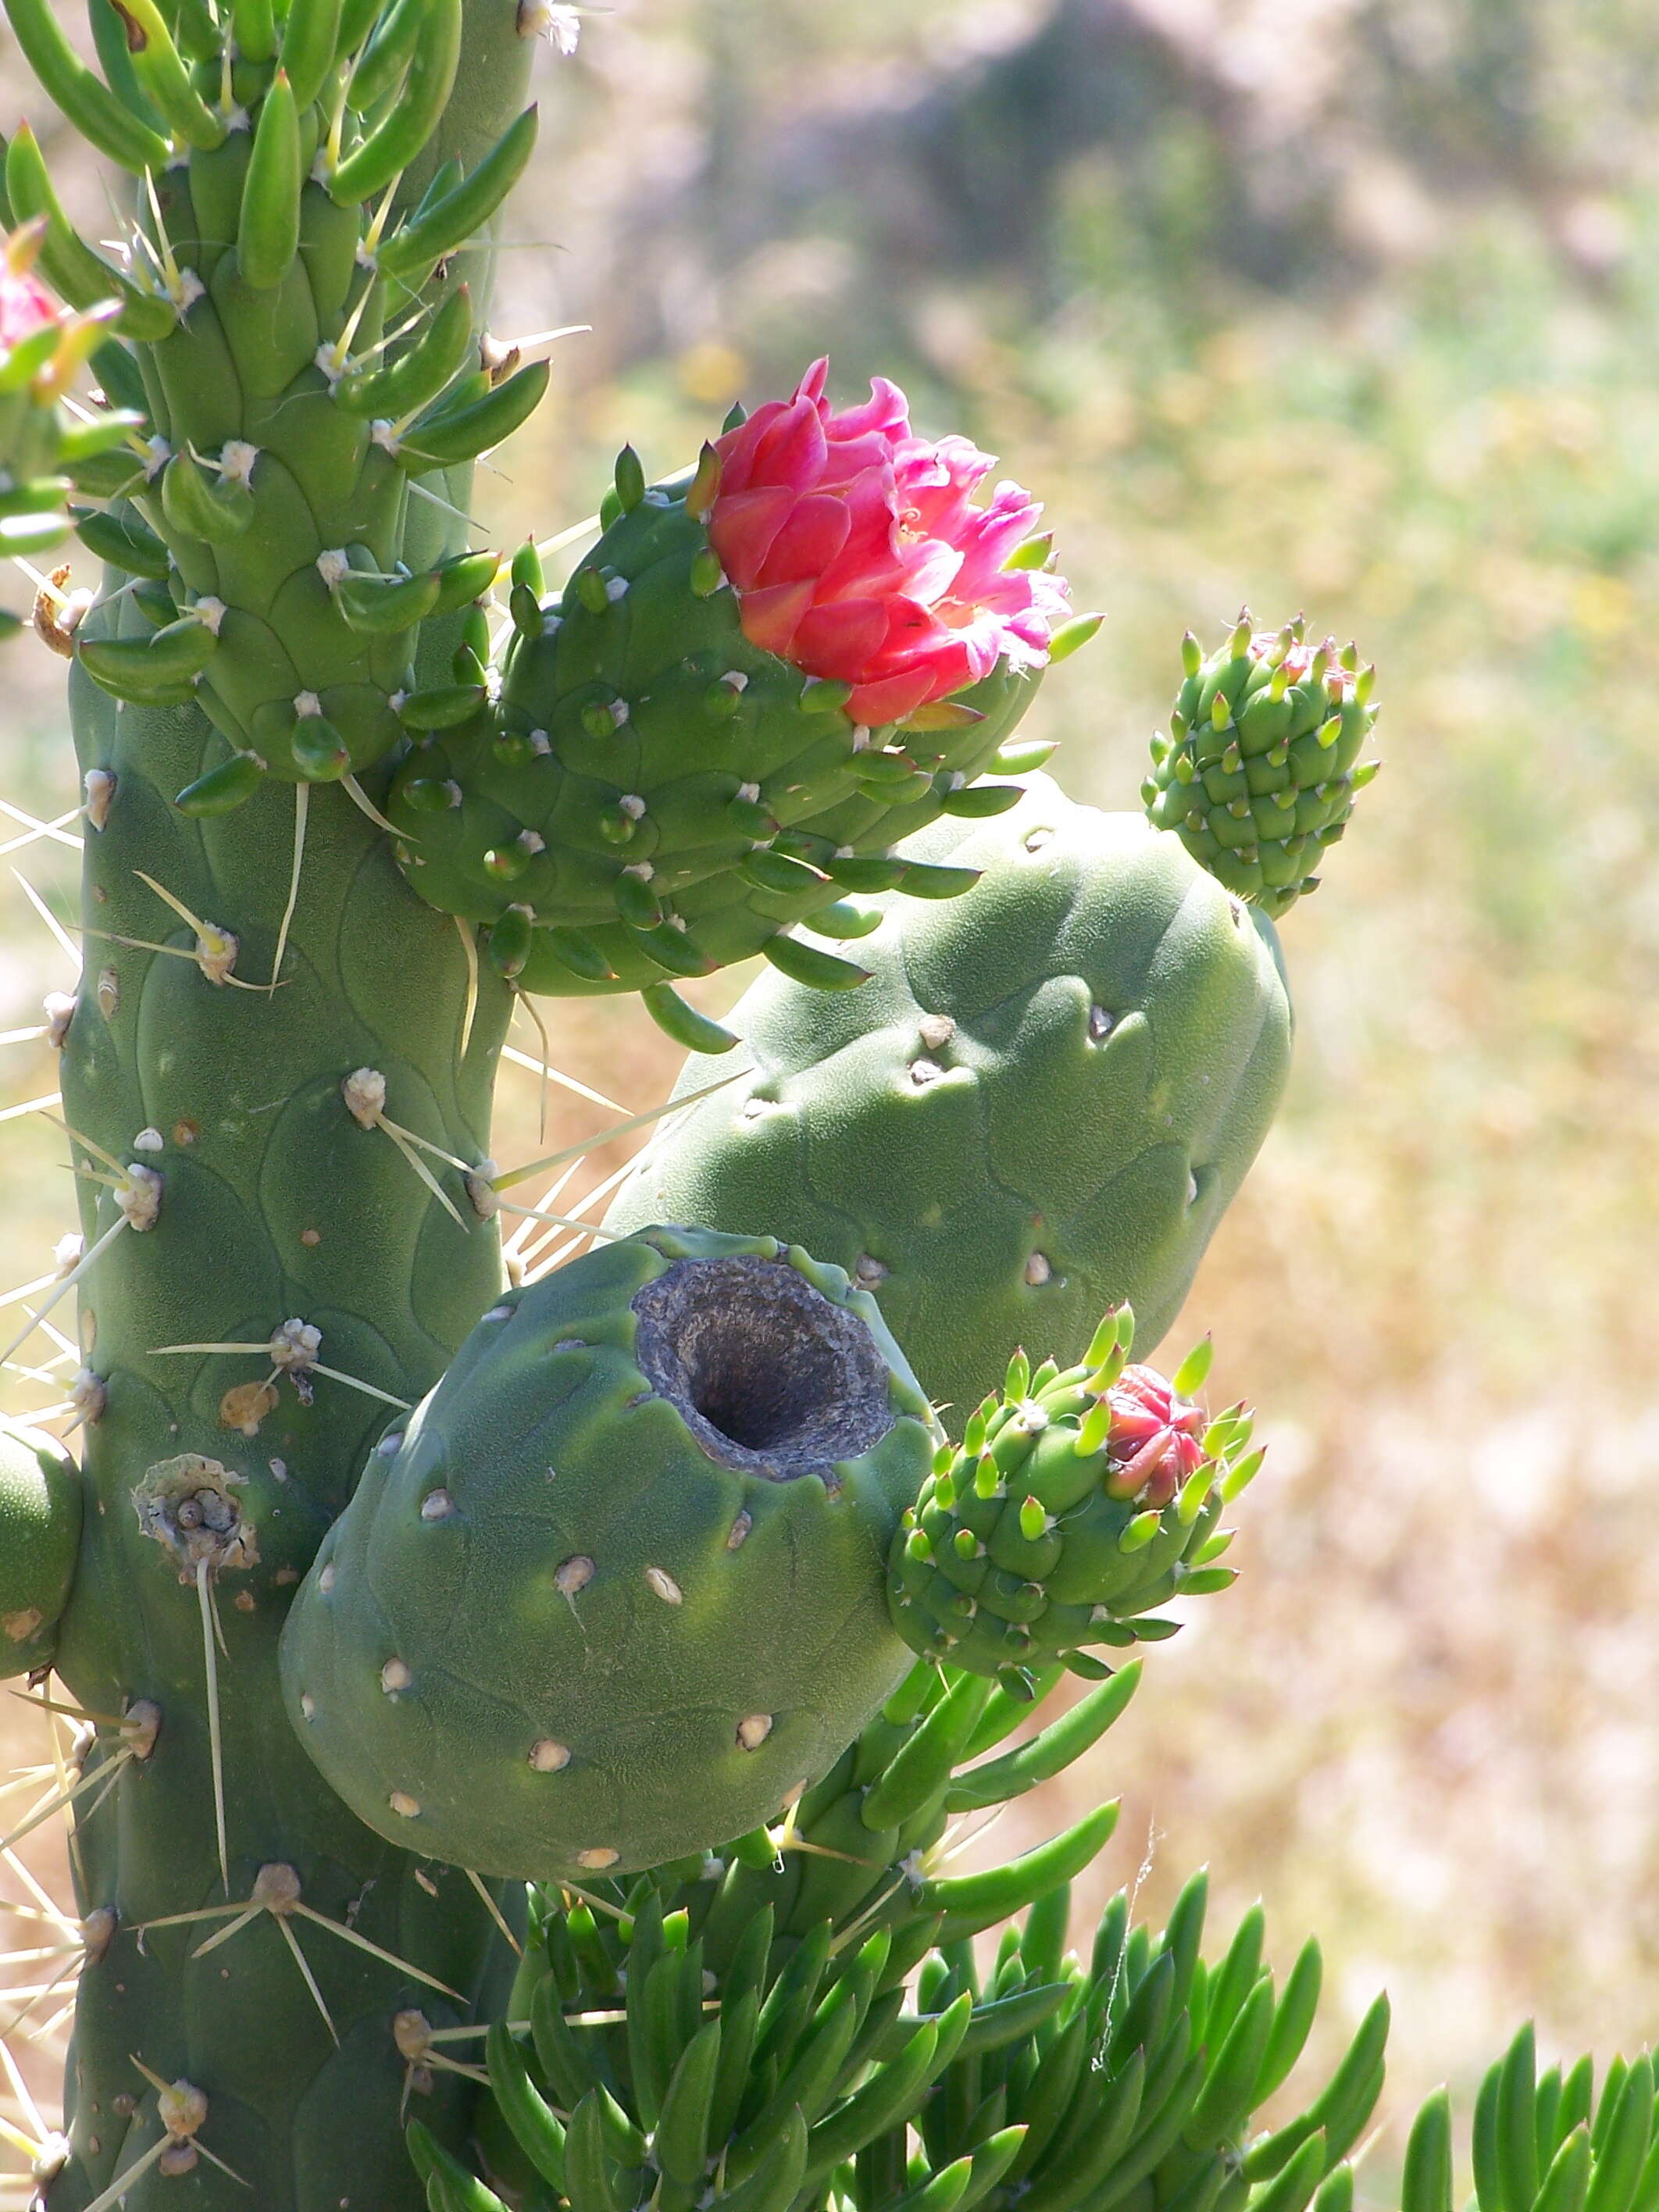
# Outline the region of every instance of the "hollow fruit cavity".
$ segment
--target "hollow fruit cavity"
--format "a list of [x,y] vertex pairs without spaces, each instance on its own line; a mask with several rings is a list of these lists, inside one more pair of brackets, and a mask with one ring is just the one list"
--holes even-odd
[[642,1289],[631,1302],[639,1323],[635,1358],[655,1391],[673,1404],[705,1453],[722,1465],[783,1481],[811,1473],[827,1476],[835,1463],[867,1452],[893,1425],[886,1364],[865,1321],[817,1291],[785,1261],[738,1255],[709,1260],[680,1259]]

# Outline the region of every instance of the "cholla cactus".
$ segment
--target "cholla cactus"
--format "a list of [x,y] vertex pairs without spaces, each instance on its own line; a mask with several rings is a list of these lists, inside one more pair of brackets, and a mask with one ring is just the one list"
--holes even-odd
[[[486,973],[476,996],[454,927],[408,895],[360,777],[403,733],[387,702],[423,654],[446,666],[459,623],[440,611],[495,574],[459,538],[459,465],[533,398],[544,370],[494,384],[478,356],[487,270],[474,252],[534,133],[514,0],[166,9],[130,0],[105,84],[70,50],[47,0],[10,0],[19,44],[70,120],[136,179],[131,252],[119,267],[70,229],[30,131],[11,139],[5,181],[15,215],[44,225],[40,270],[78,313],[116,302],[94,371],[105,392],[145,409],[78,483],[102,502],[78,527],[112,570],[76,635],[70,702],[86,802],[86,964],[74,1003],[52,1013],[87,1249],[30,1308],[78,1292],[82,1370],[73,1385],[84,1522],[67,1595],[39,1583],[37,1642],[87,1729],[63,1790],[75,1803],[81,1957],[65,2144],[41,2148],[54,2210],[224,2189],[249,2206],[397,2208],[419,2197],[403,2144],[392,2014],[417,1996],[488,2005],[510,1961],[495,1898],[383,1842],[340,1805],[283,1713],[276,1646],[286,1607],[391,1410],[422,1395],[502,1281],[495,1224],[420,1181],[416,1146],[351,1114],[341,1084],[367,1065],[392,1122],[469,1162],[483,1158],[505,991]],[[458,2142],[471,2084],[446,2075],[422,2109]],[[453,373],[438,374],[430,339],[455,347]]]
[[[921,441],[893,386],[838,411],[821,365],[659,486],[625,452],[599,546],[553,593],[532,548],[508,568],[464,534],[467,465],[524,420],[546,371],[485,339],[490,224],[532,147],[524,70],[536,34],[572,43],[575,11],[506,0],[129,0],[94,11],[103,76],[78,58],[47,0],[5,0],[21,47],[70,121],[133,179],[131,233],[112,259],[73,231],[27,125],[6,150],[5,196],[27,228],[0,281],[5,544],[40,551],[72,518],[106,580],[74,638],[70,701],[86,822],[81,988],[50,1005],[82,1231],[22,1293],[19,1347],[77,1293],[67,1421],[82,1455],[21,1428],[0,1437],[0,1671],[27,1672],[77,1734],[15,1836],[70,1808],[78,1936],[18,2018],[78,1971],[64,2135],[0,2122],[52,2212],[234,2204],[253,2212],[1349,2212],[1353,2146],[1381,2087],[1383,2002],[1298,2118],[1250,2132],[1301,2053],[1319,1990],[1316,1948],[1274,1984],[1252,1914],[1216,1963],[1200,1961],[1201,1881],[1156,1936],[1109,1905],[1086,1964],[1066,1952],[1070,1890],[1113,1833],[1110,1802],[1002,1868],[952,1870],[961,1822],[1048,1781],[1100,1742],[1139,1680],[1088,1654],[1168,1632],[1144,1606],[1225,1581],[1216,1513],[1254,1466],[1242,1413],[1205,1424],[1174,1382],[1131,1366],[1123,1313],[1085,1351],[1103,1293],[1164,1325],[1273,1112],[1289,1034],[1271,911],[1346,817],[1366,679],[1243,632],[1193,685],[1164,781],[1206,796],[1178,825],[1234,896],[1156,830],[1097,817],[1018,779],[1046,753],[1010,736],[1039,672],[1085,640],[1023,491],[971,499],[990,464],[963,440]],[[629,990],[699,1050],[736,1042],[682,1002],[672,981],[762,950],[779,975],[739,1016],[756,1066],[731,1091],[757,1144],[661,1148],[648,1174],[674,1201],[545,1281],[507,1284],[496,1217],[529,1174],[488,1157],[491,1087],[514,990]],[[1647,2212],[1652,2073],[1542,2083],[1518,2044],[1476,2115],[1482,2212]],[[1448,2212],[1443,2108],[1413,2137],[1407,2212]],[[970,1407],[1020,1341],[1048,1352],[942,1442],[936,1400]],[[54,404],[89,357],[102,410],[71,426]],[[1102,1679],[1009,1747],[1067,1668]],[[973,1939],[1019,1915],[981,1983]],[[792,933],[871,942],[867,969]],[[32,251],[69,312],[50,313],[27,273]],[[1227,829],[1243,776],[1256,851]]]

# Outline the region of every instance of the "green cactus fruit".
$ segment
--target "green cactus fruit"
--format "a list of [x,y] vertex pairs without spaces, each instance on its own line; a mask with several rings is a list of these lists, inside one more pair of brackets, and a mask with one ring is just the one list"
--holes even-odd
[[1206,659],[1190,632],[1183,646],[1184,679],[1171,717],[1171,735],[1152,738],[1153,769],[1142,787],[1148,816],[1157,828],[1176,831],[1191,854],[1227,888],[1275,919],[1317,884],[1320,856],[1343,835],[1357,792],[1375,777],[1378,763],[1358,759],[1379,712],[1372,699],[1375,668],[1360,666],[1356,647],[1307,642],[1301,617],[1276,632],[1254,632],[1246,610],[1222,647]]
[[1172,1624],[1143,1618],[1148,1607],[1229,1586],[1233,1571],[1214,1565],[1230,1539],[1214,1527],[1220,1511],[1253,1478],[1262,1455],[1249,1449],[1253,1419],[1241,1407],[1212,1423],[1188,1395],[1209,1367],[1207,1341],[1194,1352],[1170,1382],[1147,1365],[1127,1364],[1134,1318],[1127,1306],[1107,1316],[1082,1364],[1060,1372],[1051,1363],[1034,1375],[1023,1352],[1011,1361],[1003,1389],[975,1408],[957,1450],[936,1465],[891,1551],[889,1589],[895,1624],[915,1651],[987,1675],[1013,1676],[1032,1695],[1029,1669],[1060,1660],[1093,1679],[1106,1671],[1083,1648],[1158,1639]]
[[[1080,1358],[1103,1309],[1131,1300],[1149,1346],[1170,1326],[1213,1229],[1264,1138],[1286,1078],[1292,1017],[1271,923],[1247,908],[1140,817],[1079,806],[1039,775],[1017,810],[986,824],[937,824],[905,850],[983,872],[969,896],[940,906],[885,905],[882,926],[858,948],[872,981],[834,998],[773,975],[755,983],[729,1019],[745,1039],[754,1071],[663,1126],[606,1218],[614,1231],[668,1218],[788,1237],[834,1261],[871,1291],[953,1433],[1018,1344],[1042,1344],[1067,1364]],[[679,1079],[683,1091],[711,1081],[710,1062],[693,1058]]]
[[54,1656],[58,1626],[73,1578],[81,1533],[83,1497],[80,1472],[53,1438],[14,1422],[0,1420],[0,1677],[49,1666]]
[[[630,990],[711,970],[762,951],[793,923],[842,900],[845,877],[949,809],[965,784],[986,772],[1036,692],[1036,671],[1005,659],[981,682],[882,731],[860,727],[848,712],[848,684],[817,679],[746,637],[736,596],[719,578],[696,483],[683,478],[647,490],[615,519],[557,598],[544,604],[524,585],[498,702],[457,690],[456,705],[471,709],[459,726],[421,734],[398,771],[386,806],[412,885],[434,905],[494,928],[493,951],[522,989],[559,994]],[[408,718],[454,709],[405,702]]]
[[403,1431],[387,1438],[319,1553],[284,1632],[283,1675],[289,1717],[331,1784],[364,1821],[413,1849],[484,1872],[554,1879],[653,1866],[750,1829],[830,1766],[909,1663],[885,1616],[883,1561],[901,1515],[916,1496],[935,1447],[928,1407],[872,1301],[842,1274],[773,1241],[660,1228],[598,1250],[492,1307]]

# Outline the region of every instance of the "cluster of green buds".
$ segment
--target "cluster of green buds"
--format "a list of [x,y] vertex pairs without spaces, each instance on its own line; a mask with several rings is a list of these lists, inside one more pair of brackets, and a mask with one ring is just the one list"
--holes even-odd
[[[61,404],[88,362],[101,347],[118,309],[106,297],[82,310],[62,307],[36,276],[47,228],[38,220],[20,225],[0,244],[0,557],[27,559],[53,551],[70,535],[66,504],[77,471],[126,436],[138,418],[109,412],[71,420]],[[7,629],[16,628],[15,618],[4,617]]]
[[1153,767],[1141,793],[1154,826],[1177,832],[1190,853],[1228,889],[1276,919],[1317,884],[1319,856],[1343,836],[1355,796],[1377,773],[1378,763],[1358,761],[1379,711],[1372,700],[1375,667],[1361,665],[1356,647],[1308,641],[1300,616],[1275,632],[1256,632],[1245,609],[1222,647],[1207,657],[1190,631],[1182,646],[1184,679],[1171,716],[1170,733],[1152,738]]
[[1210,1419],[1191,1397],[1207,1376],[1212,1347],[1204,1340],[1167,1381],[1148,1366],[1129,1364],[1134,1314],[1127,1305],[1106,1315],[1081,1364],[1062,1371],[1052,1359],[1033,1371],[1023,1350],[1010,1361],[1002,1392],[990,1394],[967,1420],[960,1446],[944,1446],[890,1557],[889,1596],[896,1625],[915,1650],[990,1675],[1030,1696],[1033,1664],[1058,1659],[1085,1678],[1099,1679],[1106,1667],[1082,1647],[1158,1640],[1176,1625],[1146,1613],[1149,1607],[1229,1587],[1234,1571],[1217,1564],[1231,1540],[1218,1517],[1255,1474],[1263,1454],[1250,1446],[1254,1417],[1241,1405]]

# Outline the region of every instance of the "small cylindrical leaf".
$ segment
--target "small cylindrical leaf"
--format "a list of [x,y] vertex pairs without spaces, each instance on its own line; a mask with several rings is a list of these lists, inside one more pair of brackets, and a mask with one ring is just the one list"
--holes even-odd
[[459,60],[462,33],[462,0],[420,0],[418,32],[400,96],[366,137],[340,164],[328,182],[331,195],[342,207],[363,202],[384,190],[425,147],[450,95]]
[[446,295],[420,336],[390,366],[349,370],[336,388],[336,402],[354,415],[396,420],[433,402],[466,362],[472,346],[472,304],[469,289],[462,284]]
[[303,110],[315,101],[334,63],[341,22],[341,0],[289,0],[281,47],[281,64],[299,107]]
[[171,153],[167,140],[127,109],[78,58],[60,26],[54,0],[6,0],[7,12],[21,47],[42,87],[82,136],[116,163],[137,174],[163,169]]
[[1445,2090],[1441,2087],[1426,2100],[1414,2121],[1407,2147],[1401,2185],[1401,2212],[1452,2212],[1454,2186],[1450,2103]]
[[156,0],[114,0],[125,27],[135,76],[145,95],[177,137],[191,146],[210,151],[223,143],[228,130],[226,122],[197,92]]
[[502,441],[521,426],[545,394],[550,373],[546,363],[534,363],[521,369],[495,389],[466,404],[448,407],[414,425],[396,447],[398,464],[414,474],[475,459]]
[[533,2084],[520,2047],[503,2021],[489,2025],[485,2049],[486,2063],[495,2101],[520,2148],[541,2177],[558,2188],[563,2179],[565,2129]]
[[645,987],[639,994],[647,1013],[664,1032],[690,1052],[712,1055],[732,1050],[740,1041],[736,1034],[690,1006],[668,984],[659,983]]
[[426,0],[397,0],[381,13],[356,64],[348,88],[348,105],[359,114],[367,114],[396,90],[410,65],[419,37]]
[[538,112],[533,106],[520,115],[480,162],[460,181],[430,203],[382,244],[376,256],[377,266],[388,279],[416,289],[441,258],[479,233],[501,204],[526,165],[537,136]]
[[256,289],[270,289],[282,283],[293,264],[299,248],[301,190],[304,183],[298,109],[287,75],[279,70],[260,107],[243,187],[238,232],[238,266],[244,279]]
[[173,803],[182,813],[193,817],[210,818],[229,813],[249,799],[264,780],[265,769],[252,755],[237,754],[203,775],[178,793]]
[[787,936],[778,935],[768,940],[762,949],[768,962],[793,981],[812,988],[836,991],[854,989],[869,980],[869,971]]
[[82,541],[96,557],[129,574],[163,582],[170,572],[170,557],[164,542],[131,512],[119,515],[96,509],[73,510],[76,529]]

